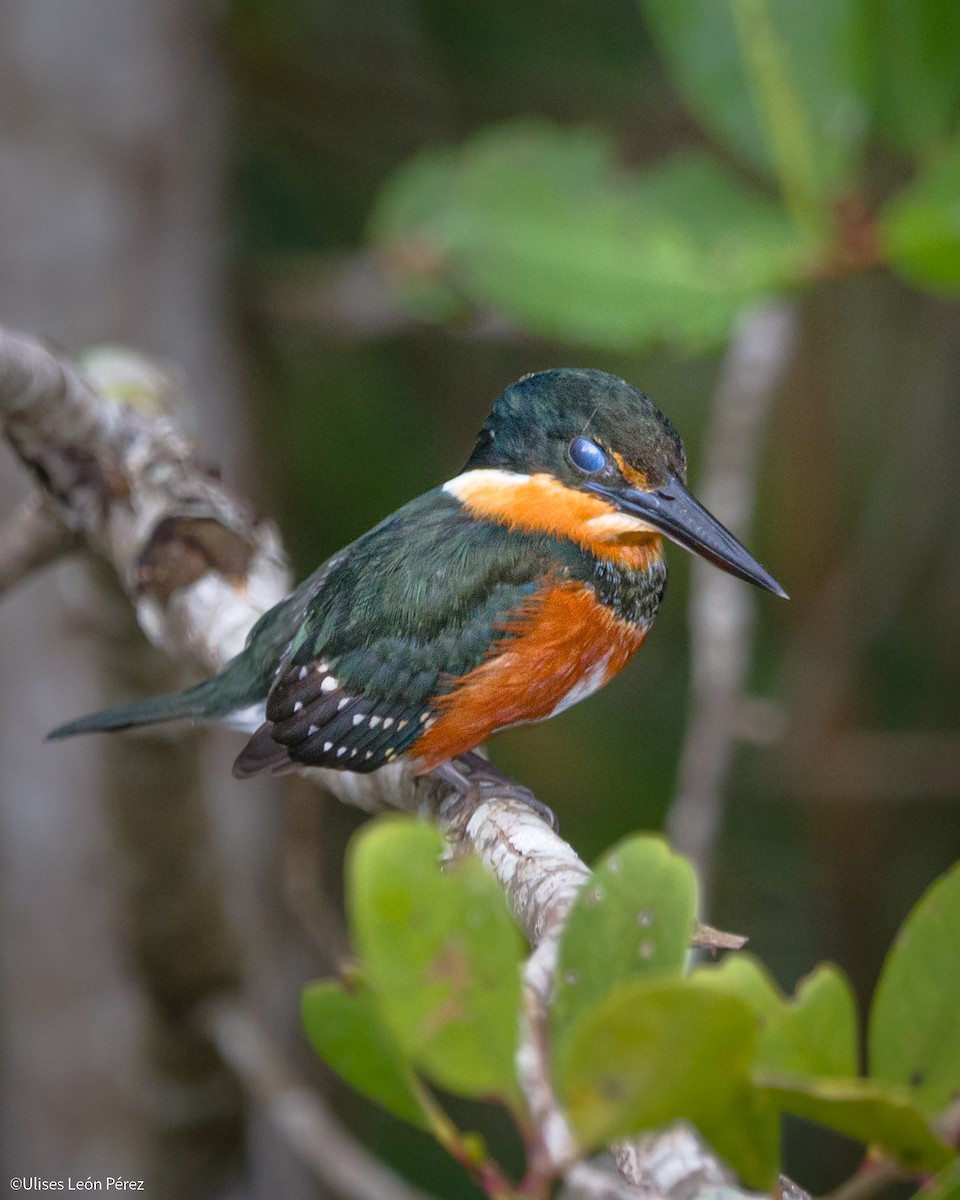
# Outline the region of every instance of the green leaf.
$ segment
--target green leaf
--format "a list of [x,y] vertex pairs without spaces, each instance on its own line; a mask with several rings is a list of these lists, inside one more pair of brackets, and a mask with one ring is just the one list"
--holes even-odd
[[949,295],[960,294],[960,145],[955,144],[924,171],[883,209],[878,220],[882,253],[892,269],[910,281],[933,292]]
[[870,1080],[850,1079],[816,1079],[763,1074],[756,1075],[757,1082],[780,1108],[797,1116],[818,1123],[856,1140],[881,1146],[912,1172],[939,1170],[950,1161],[954,1152],[937,1138],[917,1106],[910,1090]]
[[765,1069],[802,1074],[844,1077],[856,1075],[858,1033],[855,1001],[848,980],[835,966],[823,965],[801,981],[792,1000],[786,1000],[762,965],[750,955],[737,954],[728,957],[717,967],[700,968],[690,977],[693,983],[739,997],[748,1004],[760,1020],[761,1030],[756,1060],[757,1065]]
[[945,1167],[940,1173],[926,1183],[922,1190],[915,1195],[914,1200],[960,1200],[960,1158],[956,1158]]
[[692,866],[657,837],[641,836],[623,841],[604,856],[578,894],[568,918],[559,950],[556,991],[552,1007],[553,1030],[558,1037],[579,1013],[600,1001],[616,984],[634,977],[679,974],[686,959],[696,920],[697,888]]
[[773,979],[758,959],[749,953],[741,952],[726,956],[719,964],[700,967],[691,974],[690,981],[694,984],[740,998],[750,1007],[761,1022],[761,1032],[770,1022],[781,1019],[785,1001]]
[[870,1073],[874,1078],[916,1088],[917,1102],[930,1115],[944,1110],[960,1093],[960,863],[931,886],[908,916],[887,957],[874,998],[869,1022],[868,1055]]
[[524,946],[496,883],[477,858],[458,858],[441,872],[442,839],[434,827],[396,816],[371,823],[355,838],[348,864],[348,910],[354,938],[384,1021],[407,1059],[441,1087],[460,1095],[517,1100],[514,1061],[517,1038],[521,964]]
[[785,1005],[782,1019],[771,1024],[761,1037],[759,1062],[777,1070],[842,1078],[856,1076],[858,1068],[858,1022],[854,995],[847,979],[839,969],[831,965],[821,965],[798,984],[793,1001]]
[[319,982],[308,986],[303,992],[301,1009],[303,1022],[311,1044],[327,1065],[359,1092],[415,1126],[429,1131],[432,1125],[429,1112],[423,1103],[411,1069],[381,1019],[368,985],[360,976],[351,980],[351,991],[336,982]]
[[555,1051],[554,1074],[558,1091],[574,1129],[586,1149],[600,1147],[614,1138],[661,1127],[682,1117],[692,1122],[709,1142],[750,1185],[767,1188],[774,1180],[778,1164],[778,1122],[774,1108],[751,1088],[749,1076],[757,1044],[757,1022],[748,1005],[736,997],[712,993],[685,980],[657,981],[636,980],[620,985],[594,1008],[581,1013]]
[[451,304],[458,297],[495,311],[533,333],[606,348],[636,350],[664,340],[697,350],[724,341],[741,309],[801,278],[815,253],[778,206],[751,192],[707,155],[682,156],[636,174],[617,169],[606,141],[596,133],[529,123],[493,128],[470,140],[455,154],[414,159],[384,188],[372,223],[371,236],[391,264],[401,300],[416,309],[424,277],[415,264],[428,262],[430,287],[448,286]]
[[658,0],[643,0],[642,8],[685,101],[705,129],[728,144],[749,163],[776,178],[793,177],[812,200],[841,193],[855,180],[869,119],[870,48],[867,23],[859,0]]
[[904,150],[925,153],[956,129],[960,105],[960,7],[955,0],[922,0],[918,3],[905,4],[900,0],[872,0],[870,27],[875,40],[876,72],[874,106],[877,128],[890,142]]

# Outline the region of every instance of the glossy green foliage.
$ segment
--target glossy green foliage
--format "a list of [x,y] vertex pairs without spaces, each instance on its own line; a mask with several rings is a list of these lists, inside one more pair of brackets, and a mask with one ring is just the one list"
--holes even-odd
[[718,993],[737,996],[752,1009],[761,1024],[751,1079],[776,1109],[812,1120],[866,1143],[878,1145],[912,1169],[937,1170],[949,1157],[949,1151],[936,1137],[918,1105],[916,1092],[857,1077],[858,1031],[854,997],[846,977],[832,965],[822,965],[800,982],[792,999],[787,1001],[760,963],[747,954],[728,957],[720,966],[703,968],[693,973],[690,981]]
[[686,103],[702,125],[738,153],[745,161],[777,178],[796,177],[811,203],[844,190],[855,178],[869,121],[870,54],[861,0],[694,0],[642,0],[641,6]]
[[955,1153],[936,1136],[917,1106],[915,1094],[909,1090],[868,1080],[777,1077],[772,1075],[763,1078],[766,1093],[782,1110],[835,1130],[851,1138],[881,1147],[910,1171],[936,1171],[950,1162]]
[[934,883],[908,916],[886,960],[871,1011],[869,1029],[869,1067],[874,1078],[912,1087],[923,1110],[932,1115],[943,1111],[960,1093],[960,864]]
[[356,975],[345,986],[335,982],[314,983],[305,989],[302,999],[302,1018],[309,1039],[320,1057],[349,1084],[399,1117],[421,1128],[430,1130],[430,1113],[424,1102],[420,1086],[381,1017],[369,986],[361,976]]
[[[942,1172],[940,1188],[949,1198],[955,1152],[941,1141],[932,1122],[960,1087],[960,1043],[955,1000],[960,991],[960,867],[937,883],[910,915],[887,962],[870,1022],[872,1079],[857,1078],[858,1022],[849,983],[837,967],[819,966],[786,998],[761,963],[739,954],[682,975],[696,912],[696,885],[690,866],[656,837],[636,836],[618,844],[602,858],[571,909],[559,952],[549,1045],[555,1091],[586,1154],[619,1137],[661,1128],[678,1119],[689,1120],[749,1186],[770,1188],[779,1168],[780,1117],[787,1113],[816,1122],[882,1151],[914,1172]],[[348,861],[348,915],[361,966],[342,982],[313,984],[303,995],[303,1018],[311,1042],[329,1065],[362,1093],[412,1124],[435,1135],[461,1158],[484,1162],[486,1151],[457,1133],[428,1090],[426,1080],[461,1096],[504,1100],[522,1123],[525,1119],[516,1072],[523,943],[507,911],[500,888],[477,859],[459,858],[443,863],[444,842],[433,827],[396,815],[371,823],[354,841]]]
[[880,215],[879,228],[884,256],[894,270],[912,282],[931,291],[948,295],[960,295],[960,144],[955,143],[927,166],[910,185],[887,205]]
[[811,257],[811,248],[777,205],[750,191],[715,161],[704,155],[684,155],[637,174],[617,169],[605,140],[595,133],[524,123],[487,130],[455,151],[418,158],[403,168],[383,192],[372,223],[372,236],[394,266],[394,279],[403,300],[429,316],[445,303],[452,310],[461,296],[539,334],[611,348],[637,350],[661,339],[700,348],[723,340],[742,307],[800,277]]
[[567,921],[559,951],[555,997],[552,1008],[554,1037],[562,1038],[564,1030],[578,1014],[603,999],[615,985],[635,977],[679,975],[686,959],[696,922],[697,886],[690,862],[673,853],[661,839],[642,835],[623,841],[605,854],[580,892]]
[[564,1037],[555,1060],[555,1081],[573,1126],[586,1147],[598,1148],[613,1138],[660,1127],[678,1118],[688,1118],[748,1183],[764,1188],[772,1183],[778,1166],[778,1124],[775,1111],[751,1086],[750,1075],[757,1046],[758,1025],[750,1006],[738,997],[713,993],[684,980],[650,982],[638,979],[618,986],[599,1004],[580,1014]]
[[377,999],[382,1018],[407,1061],[440,1086],[465,1096],[497,1097],[514,1102],[517,1097],[514,1062],[517,1037],[521,961],[525,946],[508,912],[500,888],[477,859],[462,858],[440,868],[443,841],[434,827],[397,817],[372,824],[359,834],[348,864],[348,909],[354,941]]
[[840,1077],[853,1076],[857,1070],[857,1019],[854,997],[846,977],[834,966],[822,965],[800,982],[792,1000],[785,999],[762,965],[749,954],[729,956],[717,967],[706,967],[695,972],[691,978],[696,983],[714,990],[739,997],[750,1006],[760,1021],[760,1035],[755,1062],[758,1068],[802,1074]]

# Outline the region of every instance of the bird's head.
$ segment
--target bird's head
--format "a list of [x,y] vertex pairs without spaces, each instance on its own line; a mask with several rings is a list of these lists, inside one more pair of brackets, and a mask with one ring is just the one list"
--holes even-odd
[[497,399],[462,475],[445,487],[478,515],[545,532],[564,533],[583,543],[608,548],[637,546],[663,535],[732,574],[785,598],[786,592],[748,552],[686,489],[686,458],[678,431],[645,394],[618,378],[597,370],[562,368],[533,373],[513,384]]

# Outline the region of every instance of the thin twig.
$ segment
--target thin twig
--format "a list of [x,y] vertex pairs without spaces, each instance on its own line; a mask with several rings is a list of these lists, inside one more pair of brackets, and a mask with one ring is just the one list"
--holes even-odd
[[[704,897],[709,894],[713,847],[722,813],[722,792],[736,737],[736,713],[742,699],[749,658],[754,602],[749,587],[696,558],[692,564],[690,614],[691,644],[691,688],[690,711],[681,752],[676,795],[666,823],[672,844],[695,863]],[[754,505],[759,451],[767,416],[788,365],[795,337],[796,313],[793,307],[783,304],[746,313],[741,319],[724,360],[708,419],[704,473],[697,490],[702,502],[739,537],[745,535]]]
[[408,1184],[367,1151],[332,1114],[317,1091],[303,1084],[259,1021],[244,1006],[231,999],[220,999],[204,1005],[200,1015],[203,1029],[249,1093],[253,1095],[269,1120],[304,1163],[310,1166],[325,1183],[346,1200],[432,1200],[427,1194]]
[[51,563],[77,546],[77,539],[59,519],[42,493],[36,492],[23,501],[0,527],[0,594],[5,593],[34,572]]
[[824,1200],[871,1200],[894,1185],[911,1179],[911,1175],[897,1162],[890,1158],[883,1158],[875,1162],[869,1160],[850,1178],[829,1194]]

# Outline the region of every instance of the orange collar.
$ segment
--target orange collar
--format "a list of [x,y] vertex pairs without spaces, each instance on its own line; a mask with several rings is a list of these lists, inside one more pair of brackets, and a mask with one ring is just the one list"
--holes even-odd
[[497,469],[483,468],[468,471],[445,483],[442,490],[458,499],[470,515],[478,519],[495,522],[522,532],[548,535],[572,541],[593,555],[632,570],[644,570],[662,555],[662,537],[655,529],[636,517],[620,512],[603,499],[567,486],[546,472],[529,475]]

